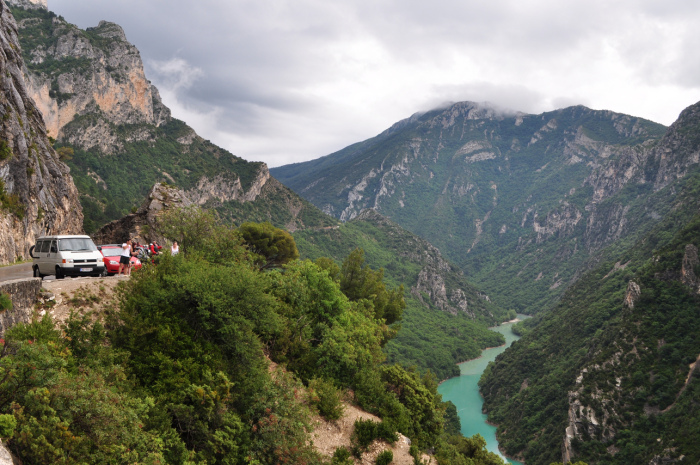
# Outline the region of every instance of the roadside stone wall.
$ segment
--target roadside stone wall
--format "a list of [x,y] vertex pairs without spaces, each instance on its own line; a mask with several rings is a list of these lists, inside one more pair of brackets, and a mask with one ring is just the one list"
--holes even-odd
[[13,308],[0,313],[0,336],[4,336],[6,330],[20,322],[29,322],[32,316],[33,308],[42,285],[42,278],[24,278],[26,279],[13,280],[0,283],[0,292],[8,294],[11,298],[13,304]]

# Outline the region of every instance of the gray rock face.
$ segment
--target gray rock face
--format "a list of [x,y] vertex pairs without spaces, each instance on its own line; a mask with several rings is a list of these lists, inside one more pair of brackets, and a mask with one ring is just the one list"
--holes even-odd
[[681,282],[686,285],[692,287],[696,292],[700,293],[700,280],[694,271],[700,266],[700,261],[698,257],[698,248],[692,244],[688,244],[686,247],[682,263],[681,274]]
[[165,243],[165,238],[157,234],[157,218],[164,210],[189,206],[193,203],[184,191],[161,184],[156,184],[152,189],[148,197],[136,212],[106,225],[91,236],[96,244],[109,244],[125,242],[129,239],[134,239],[147,244],[153,241],[157,241],[161,244]]
[[29,249],[38,237],[45,234],[80,233],[82,229],[83,216],[77,190],[70,175],[68,166],[62,163],[48,141],[46,130],[40,113],[30,96],[24,79],[23,64],[15,21],[4,2],[0,2],[0,113],[2,117],[0,124],[0,180],[3,184],[0,212],[0,263],[4,264],[29,256]]
[[[146,79],[139,51],[127,41],[124,31],[119,25],[102,20],[98,26],[84,31],[58,18],[54,18],[52,24],[55,43],[48,46],[40,45],[29,51],[29,82],[30,94],[42,113],[50,136],[84,149],[98,147],[103,153],[110,154],[122,148],[114,125],[147,123],[158,127],[170,119],[170,111],[163,104],[156,88]],[[149,131],[139,130],[125,136],[128,141],[150,140],[155,136]],[[67,69],[57,75],[47,72],[43,65],[48,62],[66,63]],[[32,26],[34,19],[28,19],[18,24],[20,28]],[[82,121],[73,121],[76,117],[92,115]]]
[[0,336],[4,335],[5,331],[18,323],[26,323],[30,322],[33,314],[33,307],[37,299],[37,296],[41,287],[42,280],[39,278],[31,278],[27,279],[8,281],[0,283],[0,292],[10,294],[13,305],[12,310],[6,310],[0,313]]
[[6,0],[6,2],[12,5],[24,8],[31,9],[47,9],[47,0]]
[[[471,280],[489,292],[500,305],[535,313],[555,300],[610,243],[639,233],[644,219],[649,223],[660,219],[650,211],[645,217],[639,204],[630,205],[631,194],[620,200],[613,197],[632,184],[644,183],[651,188],[639,192],[648,193],[657,179],[646,179],[666,128],[649,121],[611,112],[593,110],[580,106],[534,115],[502,111],[485,104],[466,102],[412,116],[372,139],[354,145],[318,160],[272,169],[271,173],[324,211],[346,222],[369,207],[436,245],[444,255],[468,273]],[[684,162],[668,162],[660,178],[672,180],[682,176],[696,159],[690,154]],[[537,287],[525,300],[520,289]],[[659,188],[669,184],[659,181]]]
[[[415,262],[420,263],[422,267],[415,282],[411,287],[410,292],[425,305],[432,306],[448,313],[455,314],[462,312],[468,314],[472,319],[476,317],[474,302],[478,299],[488,301],[488,297],[477,293],[464,279],[463,272],[444,258],[438,249],[431,244],[402,230],[401,234],[405,236],[404,244],[399,254]],[[368,209],[359,214],[355,219],[382,225],[382,229],[388,231],[401,229],[396,225],[392,223],[374,210]]]

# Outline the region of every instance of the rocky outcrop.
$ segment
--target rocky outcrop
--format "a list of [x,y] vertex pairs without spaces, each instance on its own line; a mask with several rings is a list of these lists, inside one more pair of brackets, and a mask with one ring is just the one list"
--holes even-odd
[[137,212],[111,222],[103,227],[91,236],[96,244],[107,244],[122,243],[129,239],[134,239],[147,244],[155,240],[162,244],[166,241],[158,232],[158,227],[157,223],[159,215],[165,210],[186,207],[193,204],[192,200],[180,189],[162,184],[156,184],[152,189],[147,198]]
[[427,306],[431,306],[452,314],[463,312],[474,318],[476,313],[472,307],[477,308],[474,304],[476,299],[486,300],[469,287],[464,279],[463,272],[446,260],[437,248],[431,244],[405,231],[372,209],[366,209],[357,216],[355,220],[371,222],[390,234],[404,237],[399,255],[421,265],[421,269],[410,291],[417,299]]
[[0,465],[14,465],[15,463],[13,459],[12,455],[9,450],[4,443],[4,441],[0,440]]
[[552,236],[569,236],[573,234],[575,228],[582,219],[583,215],[577,208],[564,202],[561,208],[553,211],[549,212],[541,223],[536,217],[533,223],[533,228],[537,236],[536,242],[540,243]]
[[691,287],[698,293],[700,293],[700,281],[697,276],[695,270],[697,270],[700,265],[700,261],[698,257],[698,248],[692,244],[688,244],[685,248],[685,252],[682,260],[681,277],[681,282],[686,285]]
[[11,5],[29,9],[47,9],[47,0],[4,0]]
[[623,302],[626,307],[633,309],[636,301],[640,297],[641,293],[641,289],[639,285],[633,281],[629,281]]
[[251,184],[247,191],[243,189],[240,178],[231,179],[233,174],[226,175],[222,174],[210,179],[206,177],[201,178],[196,187],[187,191],[188,198],[193,202],[199,205],[203,205],[212,201],[219,203],[232,201],[247,202],[255,201],[270,178],[270,174],[266,164],[262,163],[255,178]]
[[0,124],[0,223],[0,263],[4,264],[29,256],[29,249],[38,237],[45,234],[78,233],[82,231],[83,216],[77,190],[70,175],[68,167],[60,161],[48,140],[46,130],[40,112],[29,95],[22,70],[24,65],[20,51],[17,26],[5,2],[0,2],[0,113],[2,117]]
[[[123,140],[130,141],[150,140],[154,138],[152,131],[135,128],[127,134],[116,130],[115,125],[133,125],[146,124],[158,127],[170,119],[170,112],[162,103],[157,89],[146,79],[139,51],[127,41],[124,31],[119,25],[102,20],[98,26],[83,31],[60,18],[54,17],[50,24],[55,41],[35,47],[28,51],[28,68],[27,72],[30,94],[43,115],[49,135],[57,139],[86,150],[95,147],[104,153],[114,153],[122,148]],[[33,17],[19,23],[20,28],[33,26],[36,21]]]

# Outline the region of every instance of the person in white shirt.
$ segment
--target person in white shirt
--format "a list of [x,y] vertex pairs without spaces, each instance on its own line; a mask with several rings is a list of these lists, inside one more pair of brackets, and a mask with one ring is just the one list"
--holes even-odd
[[130,275],[130,271],[131,247],[131,240],[126,240],[128,241],[122,244],[122,250],[120,258],[120,263],[119,268],[118,275],[122,274],[122,270],[124,270],[124,274],[128,276]]
[[179,247],[177,241],[173,241],[173,243],[171,247],[171,255],[177,255],[179,252]]

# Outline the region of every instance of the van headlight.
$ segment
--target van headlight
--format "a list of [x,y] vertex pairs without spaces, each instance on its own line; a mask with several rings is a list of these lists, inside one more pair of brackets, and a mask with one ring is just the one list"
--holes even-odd
[[75,261],[72,259],[64,259],[63,258],[62,263],[66,264],[67,263],[72,263]]

